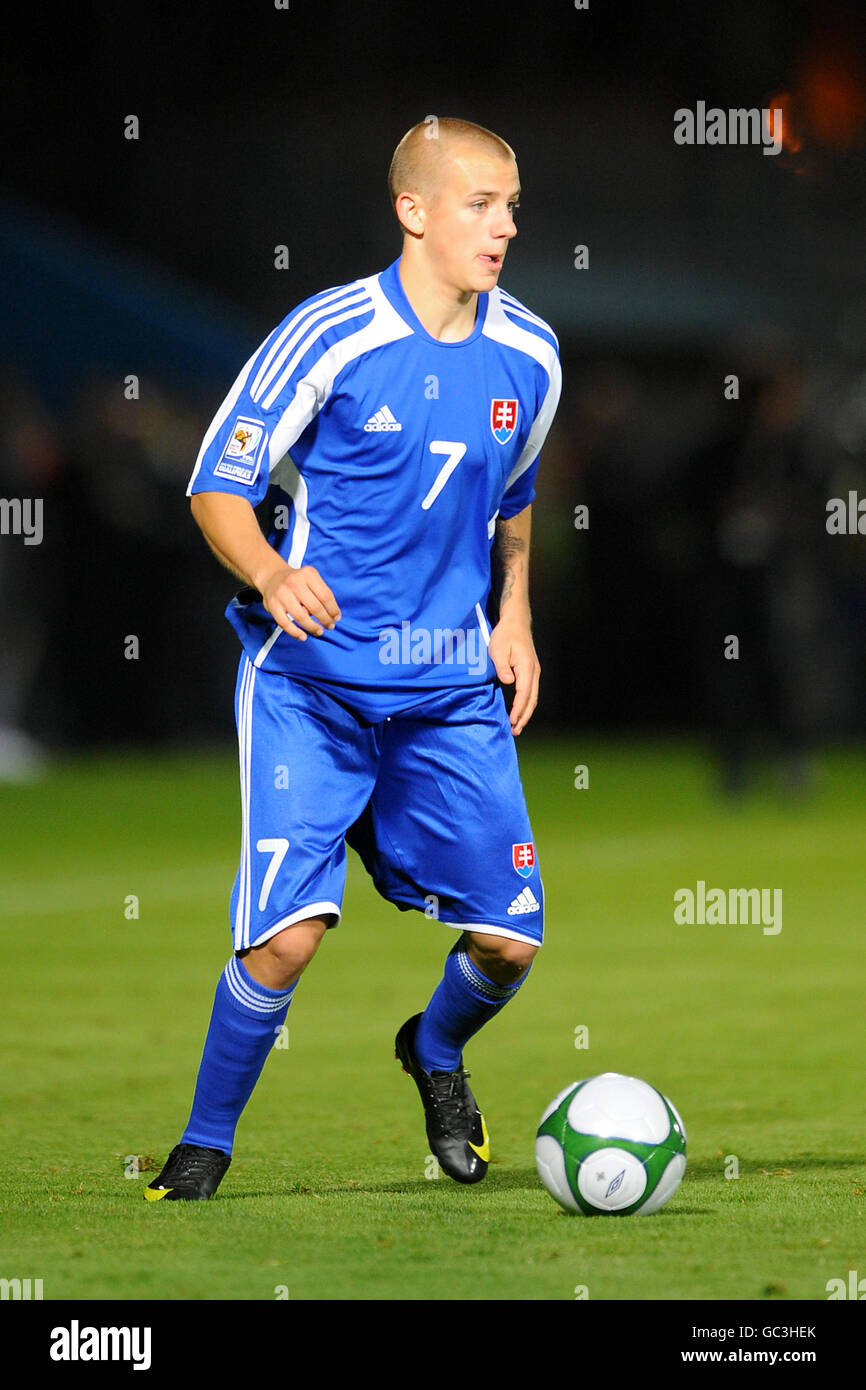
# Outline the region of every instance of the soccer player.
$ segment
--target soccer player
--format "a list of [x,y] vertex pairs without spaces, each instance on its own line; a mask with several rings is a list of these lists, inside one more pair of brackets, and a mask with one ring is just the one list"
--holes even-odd
[[[211,1197],[229,1166],[237,1123],[287,1013],[299,977],[342,912],[347,842],[358,851],[380,894],[403,910],[414,908],[459,932],[429,1004],[396,1033],[396,1055],[420,1091],[430,1146],[445,1172],[461,1183],[478,1182],[487,1172],[490,1139],[462,1067],[464,1044],[511,1000],[525,980],[543,934],[543,890],[513,744],[536,708],[540,667],[532,640],[528,586],[531,506],[539,454],[560,397],[559,347],[550,326],[498,286],[518,203],[518,172],[513,149],[495,134],[463,119],[429,117],[405,133],[392,159],[388,185],[403,237],[401,256],[384,271],[314,295],[289,314],[246,363],[206,433],[188,490],[194,517],[215,555],[246,584],[226,609],[243,647],[236,689],[242,816],[241,858],[232,896],[233,952],[218,983],[188,1125],[145,1198],[201,1200]],[[487,622],[493,577],[499,619]],[[266,503],[266,537],[253,509]],[[501,685],[515,686],[509,716]]]

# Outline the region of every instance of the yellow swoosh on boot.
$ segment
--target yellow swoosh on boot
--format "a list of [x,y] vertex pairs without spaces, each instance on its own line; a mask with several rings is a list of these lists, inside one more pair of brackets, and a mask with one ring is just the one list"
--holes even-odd
[[481,1116],[481,1123],[483,1139],[481,1145],[476,1145],[471,1141],[467,1141],[471,1149],[485,1162],[489,1162],[490,1158],[490,1151],[489,1136],[483,1116]]

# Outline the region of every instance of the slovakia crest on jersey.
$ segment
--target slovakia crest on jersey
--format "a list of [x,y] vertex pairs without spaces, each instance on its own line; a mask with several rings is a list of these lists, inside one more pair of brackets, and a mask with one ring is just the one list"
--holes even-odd
[[491,400],[490,422],[492,431],[497,441],[501,444],[505,444],[512,436],[516,426],[518,410],[518,399],[499,399]]
[[525,842],[512,845],[512,857],[513,867],[520,876],[526,878],[530,877],[535,866],[535,851],[533,842]]

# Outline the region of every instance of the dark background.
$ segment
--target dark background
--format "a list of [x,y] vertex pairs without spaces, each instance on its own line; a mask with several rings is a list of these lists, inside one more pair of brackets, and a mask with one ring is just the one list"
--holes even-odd
[[[863,537],[827,535],[827,499],[866,487],[866,18],[859,7],[770,0],[632,5],[463,5],[194,3],[40,8],[10,40],[2,87],[4,147],[0,210],[5,337],[0,355],[0,496],[44,498],[45,538],[39,547],[0,535],[0,764],[23,768],[47,749],[143,741],[192,743],[229,736],[237,642],[221,611],[237,585],[211,558],[190,518],[184,490],[205,428],[247,356],[292,306],[314,292],[385,268],[401,247],[385,183],[392,150],[406,129],[429,114],[462,116],[496,130],[516,149],[524,193],[502,285],[551,322],[560,337],[565,388],[543,456],[534,511],[532,609],[544,680],[537,724],[615,730],[692,730],[713,740],[727,786],[738,787],[755,752],[772,749],[796,779],[815,744],[866,731],[866,569]],[[785,148],[777,158],[754,146],[681,147],[673,139],[676,108],[783,107]],[[724,660],[726,635],[740,637],[740,660]],[[126,635],[140,637],[139,660],[124,660]],[[289,247],[290,269],[274,269],[276,245]],[[589,269],[573,268],[575,246],[589,247]],[[123,395],[128,374],[139,376],[139,400]],[[589,528],[574,529],[577,505],[589,506]],[[139,117],[139,139],[123,138],[128,115]],[[738,375],[739,399],[724,398],[727,375]]]

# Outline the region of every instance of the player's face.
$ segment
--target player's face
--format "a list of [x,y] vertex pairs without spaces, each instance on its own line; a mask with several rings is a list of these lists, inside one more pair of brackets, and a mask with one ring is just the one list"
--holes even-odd
[[488,291],[496,285],[510,239],[517,233],[513,216],[520,193],[517,166],[513,160],[494,158],[472,149],[458,149],[450,159],[447,171],[440,184],[438,196],[430,209],[425,235],[425,246],[438,274],[462,293]]

